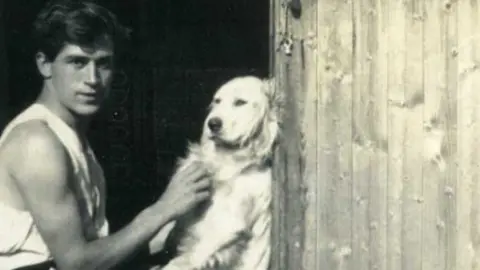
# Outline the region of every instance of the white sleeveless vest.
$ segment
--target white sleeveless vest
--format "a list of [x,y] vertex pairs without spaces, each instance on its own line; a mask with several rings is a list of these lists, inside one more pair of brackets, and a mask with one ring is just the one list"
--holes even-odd
[[[82,215],[82,220],[86,236],[91,239],[108,235],[109,231],[108,224],[105,215],[105,205],[104,176],[103,171],[90,147],[86,151],[82,151],[82,147],[79,139],[75,132],[62,120],[43,105],[34,103],[15,118],[7,125],[0,137],[0,147],[13,128],[22,123],[32,120],[43,120],[57,136],[67,150],[72,160],[75,175],[79,185],[76,189],[78,201]],[[29,212],[14,209],[4,204],[0,201],[0,270],[10,269],[42,262],[52,259],[49,251],[37,229]]]

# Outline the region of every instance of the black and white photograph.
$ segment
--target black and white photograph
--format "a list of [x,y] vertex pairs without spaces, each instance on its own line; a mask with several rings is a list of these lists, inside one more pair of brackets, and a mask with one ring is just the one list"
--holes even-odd
[[480,270],[480,0],[136,0],[0,0],[0,270],[441,270]]

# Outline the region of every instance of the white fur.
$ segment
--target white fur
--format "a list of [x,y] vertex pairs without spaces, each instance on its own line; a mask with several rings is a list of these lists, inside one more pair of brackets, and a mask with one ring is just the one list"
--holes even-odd
[[[178,220],[171,236],[178,245],[178,256],[172,259],[163,269],[168,270],[197,270],[210,269],[249,270],[268,270],[270,255],[271,211],[271,169],[269,163],[279,128],[279,114],[281,105],[279,95],[274,90],[271,80],[262,80],[251,76],[234,78],[219,88],[215,94],[208,116],[206,117],[200,144],[190,144],[188,156],[180,162],[180,168],[192,162],[199,162],[210,172],[213,183],[212,200],[195,211]],[[221,130],[214,134],[208,127],[208,120],[217,116],[223,123]]]

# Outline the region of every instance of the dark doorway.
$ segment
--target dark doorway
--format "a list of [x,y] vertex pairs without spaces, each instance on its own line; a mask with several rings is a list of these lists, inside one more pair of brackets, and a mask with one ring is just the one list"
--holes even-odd
[[[133,28],[133,39],[131,52],[121,65],[122,71],[116,79],[112,100],[93,125],[90,138],[106,174],[109,192],[108,215],[113,231],[125,225],[142,209],[159,197],[163,190],[177,158],[183,154],[188,140],[196,140],[199,136],[206,107],[214,90],[223,82],[232,77],[244,74],[267,76],[269,65],[269,1],[223,0],[186,0],[182,1],[166,0],[130,0],[126,1],[104,0],[98,2],[114,11],[122,21]],[[39,91],[40,81],[35,68],[28,35],[33,18],[46,0],[11,0],[4,2],[3,18],[8,64],[7,81],[9,98],[7,111],[9,119],[33,100]]]

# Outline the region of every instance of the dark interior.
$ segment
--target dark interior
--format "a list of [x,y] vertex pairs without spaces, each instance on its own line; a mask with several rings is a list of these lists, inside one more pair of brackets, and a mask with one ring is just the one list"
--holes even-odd
[[[93,124],[90,139],[100,161],[104,167],[108,185],[108,214],[113,232],[125,225],[141,210],[157,199],[163,190],[177,158],[184,154],[187,140],[196,140],[199,136],[206,108],[215,89],[223,82],[235,76],[249,74],[267,77],[269,58],[269,1],[223,0],[216,1],[196,0],[175,1],[171,0],[141,0],[133,1],[103,0],[98,2],[109,8],[117,14],[121,21],[133,29],[133,39],[129,53],[120,66],[121,71],[115,80],[111,100]],[[3,58],[0,52],[1,69],[0,80],[3,89],[0,93],[6,107],[2,108],[1,127],[35,98],[39,91],[41,83],[34,64],[33,52],[29,46],[29,32],[33,18],[45,1],[41,0],[5,0],[3,4],[2,22],[4,30],[0,35],[0,42],[5,39]]]

